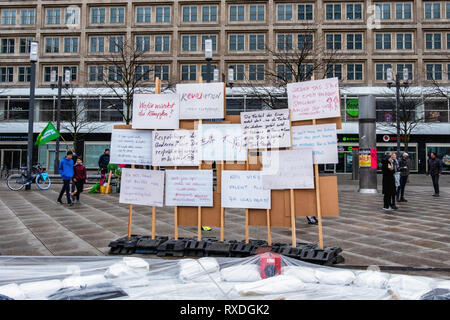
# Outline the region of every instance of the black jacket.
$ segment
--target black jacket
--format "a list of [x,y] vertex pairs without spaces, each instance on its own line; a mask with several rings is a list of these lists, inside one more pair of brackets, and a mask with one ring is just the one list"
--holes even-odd
[[428,170],[427,174],[433,175],[437,175],[442,173],[442,165],[441,160],[436,157],[434,159],[430,158],[428,160]]
[[110,161],[110,155],[104,154],[103,153],[100,157],[98,162],[99,168],[103,169],[107,169],[107,167]]
[[385,194],[395,194],[396,189],[395,185],[394,170],[388,167],[390,163],[387,159],[383,159],[382,164],[382,173],[383,177],[382,184],[382,193]]
[[[403,176],[408,176],[409,174],[409,161],[407,158],[406,160],[402,158],[399,162],[399,167],[400,175]],[[406,166],[407,167],[406,169],[402,168]]]

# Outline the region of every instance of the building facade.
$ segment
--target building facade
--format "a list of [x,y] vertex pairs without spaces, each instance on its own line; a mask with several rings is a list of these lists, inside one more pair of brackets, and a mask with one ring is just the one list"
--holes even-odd
[[[97,130],[85,138],[82,149],[88,167],[95,168],[97,158],[108,144],[112,123],[122,121],[121,115],[110,105],[120,103],[110,92],[102,89],[102,78],[109,66],[106,57],[117,50],[117,43],[130,42],[144,53],[144,67],[152,71],[146,80],[148,87],[152,87],[156,76],[166,83],[193,82],[206,77],[206,64],[204,56],[204,44],[207,37],[213,40],[213,65],[227,80],[229,67],[234,69],[233,89],[227,89],[227,112],[233,113],[262,107],[244,88],[249,81],[264,86],[271,86],[266,71],[285,72],[273,52],[299,49],[305,37],[311,37],[315,50],[339,50],[339,57],[328,66],[327,77],[339,77],[342,90],[343,129],[339,132],[340,164],[324,167],[329,172],[351,172],[351,148],[357,147],[357,113],[350,107],[356,103],[360,95],[373,94],[377,96],[377,122],[392,123],[394,106],[393,91],[386,88],[386,71],[390,66],[396,73],[407,67],[411,86],[416,93],[417,99],[421,99],[420,88],[430,86],[431,82],[447,88],[450,82],[450,1],[407,0],[397,1],[347,1],[329,0],[303,1],[269,0],[263,1],[223,0],[174,0],[160,1],[128,0],[26,1],[0,1],[0,164],[15,168],[25,165],[30,72],[29,43],[33,40],[39,41],[39,60],[37,65],[36,86],[35,133],[39,132],[47,122],[56,120],[56,91],[50,88],[51,71],[55,70],[59,76],[70,70],[72,82],[76,88],[76,99],[86,107],[85,116]],[[444,160],[446,170],[450,170],[450,143],[449,100],[441,96],[426,100],[418,110],[424,123],[412,136],[408,151],[413,159],[413,170],[419,172],[426,170],[426,154],[431,150],[436,150]],[[389,130],[379,129],[379,153],[395,148],[395,134]],[[52,143],[39,147],[35,160],[47,166],[52,163],[55,156]],[[63,98],[62,115],[71,111]]]

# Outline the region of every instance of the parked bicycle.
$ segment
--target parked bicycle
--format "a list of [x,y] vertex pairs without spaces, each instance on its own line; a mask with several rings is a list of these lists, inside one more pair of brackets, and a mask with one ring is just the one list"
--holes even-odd
[[48,190],[51,186],[51,181],[46,169],[37,164],[38,165],[32,166],[31,179],[28,179],[27,174],[27,167],[21,167],[21,174],[14,174],[10,175],[7,179],[7,185],[9,189],[13,191],[17,191],[23,189],[26,185],[30,185],[34,182],[38,188],[38,189],[43,190]]

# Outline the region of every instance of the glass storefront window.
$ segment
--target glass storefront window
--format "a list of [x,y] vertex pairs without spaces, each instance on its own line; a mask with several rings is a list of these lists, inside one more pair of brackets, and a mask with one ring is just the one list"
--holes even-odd
[[26,120],[28,119],[29,109],[29,102],[25,100],[10,100],[9,105],[9,119],[12,120]]
[[[43,167],[47,168],[49,171],[53,172],[54,167],[55,153],[55,144],[54,142],[41,146],[39,146],[38,153],[38,163]],[[59,159],[61,159],[65,156],[67,151],[69,147],[71,148],[73,147],[72,143],[68,142],[69,146],[68,148],[64,143],[60,142],[60,146]]]
[[106,148],[110,148],[110,143],[91,143],[85,142],[84,154],[83,161],[86,168],[91,169],[97,169],[98,167],[98,161],[99,157],[103,154]]
[[[377,153],[378,167],[380,170],[381,166],[381,162],[385,155],[389,153],[394,152],[396,153],[397,149],[396,145],[389,145],[387,146],[377,145]],[[408,151],[407,151],[410,164],[410,171],[417,171],[418,169],[417,164],[418,166],[417,160],[418,162],[417,155],[417,145],[415,144],[411,145],[411,143],[408,147]],[[401,155],[404,151],[404,147],[405,146],[401,145],[400,149],[401,151]]]
[[86,112],[86,116],[88,121],[100,121],[100,100],[98,99],[85,99],[84,102]]
[[121,100],[115,99],[102,99],[101,104],[101,117],[100,121],[123,121],[123,118],[121,114],[118,110],[124,110],[123,104]]
[[450,144],[441,144],[437,145],[427,144],[426,147],[426,160],[427,171],[428,169],[428,157],[430,153],[431,152],[435,152],[442,163],[442,170],[445,171],[450,172]]
[[395,100],[393,99],[376,99],[376,121],[379,122],[387,122],[387,123],[396,121],[395,120]]
[[37,100],[37,101],[39,105],[39,121],[46,122],[55,120],[54,119],[54,100],[52,99],[47,99],[43,100]]
[[446,100],[427,100],[429,101],[425,101],[425,121],[428,122],[449,122],[449,110],[448,101]]

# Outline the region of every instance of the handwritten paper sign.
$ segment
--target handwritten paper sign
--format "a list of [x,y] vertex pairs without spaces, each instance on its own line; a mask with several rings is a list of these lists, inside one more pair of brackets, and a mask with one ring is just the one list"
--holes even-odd
[[327,79],[292,83],[287,83],[288,102],[288,106],[292,113],[291,116],[291,121],[314,119],[336,117],[340,117],[340,97],[338,79],[336,78],[331,78]]
[[120,129],[113,129],[111,139],[111,155],[110,162],[116,164],[152,165],[152,132],[144,130]]
[[229,208],[243,208],[266,209],[271,209],[271,191],[263,188],[261,176],[261,171],[242,171],[224,170],[222,173],[221,196],[222,207]]
[[292,126],[292,146],[294,149],[301,148],[313,148],[313,162],[316,164],[338,163],[337,141],[336,124],[332,123],[332,124],[311,125],[299,126]]
[[213,174],[212,170],[166,170],[166,186],[165,190],[166,194],[166,205],[171,206],[191,206],[195,207],[199,206],[206,207],[213,207]]
[[222,160],[227,161],[247,161],[247,153],[246,149],[243,145],[241,126],[238,124],[205,124],[198,127],[199,133],[199,152],[201,160],[208,161],[218,161]]
[[247,149],[272,148],[287,147],[291,146],[289,109],[279,109],[277,110],[268,110],[252,112],[241,112],[241,123],[242,133],[244,137],[244,144]]
[[264,188],[269,189],[314,189],[314,183],[313,162],[312,149],[302,148],[303,149],[276,151],[262,151],[262,163],[263,167],[262,172],[262,179]]
[[164,176],[164,171],[151,170],[135,169],[123,168],[121,176],[121,186],[119,202],[122,203],[140,205],[163,207]]
[[224,83],[220,82],[221,83],[207,83],[185,84],[176,84],[176,91],[179,96],[180,114],[180,119],[211,119],[224,118]]
[[198,153],[198,144],[197,131],[193,130],[170,130],[166,131],[153,131],[153,135],[152,140],[153,144],[152,149],[152,158],[154,166],[195,166],[199,164]]
[[133,112],[132,129],[179,129],[179,117],[178,94],[134,94],[133,99]]

